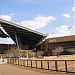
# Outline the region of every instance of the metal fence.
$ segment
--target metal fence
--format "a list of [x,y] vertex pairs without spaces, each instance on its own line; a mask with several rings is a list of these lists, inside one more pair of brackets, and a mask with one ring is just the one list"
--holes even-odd
[[48,70],[50,70],[58,72],[58,71],[62,72],[66,72],[75,73],[75,60],[31,60],[17,59],[8,59],[8,64],[11,64],[21,66],[34,68],[38,69],[42,69],[43,71],[43,69]]

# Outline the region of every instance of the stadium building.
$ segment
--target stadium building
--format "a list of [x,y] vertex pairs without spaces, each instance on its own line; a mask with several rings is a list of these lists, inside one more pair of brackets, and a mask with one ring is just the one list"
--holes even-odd
[[71,48],[75,49],[75,35],[71,35],[69,36],[57,37],[53,38],[49,38],[44,41],[42,45],[43,47],[43,49],[46,53],[47,51],[49,55],[52,55],[52,50],[60,50],[58,49],[62,50],[69,49],[73,49]]

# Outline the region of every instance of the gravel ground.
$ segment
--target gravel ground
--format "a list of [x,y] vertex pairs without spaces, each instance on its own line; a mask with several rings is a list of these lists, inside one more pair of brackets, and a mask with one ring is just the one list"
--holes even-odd
[[57,72],[46,71],[42,70],[38,70],[34,69],[21,67],[10,65],[0,65],[0,75],[75,75],[73,74],[69,73],[71,74],[67,73],[68,74],[64,73],[60,73],[58,72],[56,73]]

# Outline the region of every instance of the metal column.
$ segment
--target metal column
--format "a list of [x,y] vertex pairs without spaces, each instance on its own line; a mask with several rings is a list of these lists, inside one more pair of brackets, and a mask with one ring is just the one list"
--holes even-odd
[[14,33],[15,33],[16,44],[19,51],[20,48],[19,45],[18,35],[17,37],[16,29]]

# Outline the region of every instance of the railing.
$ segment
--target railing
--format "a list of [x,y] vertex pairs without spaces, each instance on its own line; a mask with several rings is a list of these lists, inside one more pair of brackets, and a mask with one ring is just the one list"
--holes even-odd
[[7,54],[0,54],[0,58],[2,56],[3,57],[7,57]]
[[22,59],[8,59],[8,64],[11,64],[21,66],[34,68],[39,69],[43,69],[41,70],[45,69],[46,70],[50,70],[58,72],[58,71],[62,72],[66,72],[75,73],[75,60],[28,60],[24,59],[26,60]]

